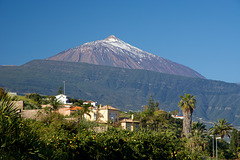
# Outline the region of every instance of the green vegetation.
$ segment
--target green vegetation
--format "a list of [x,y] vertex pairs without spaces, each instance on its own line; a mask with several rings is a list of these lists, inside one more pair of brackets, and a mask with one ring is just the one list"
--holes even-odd
[[59,110],[57,109],[60,108],[62,105],[60,102],[59,103],[55,97],[51,99],[50,104],[51,105],[53,110],[55,111]]
[[187,137],[189,137],[189,133],[191,133],[191,129],[192,117],[193,110],[195,109],[196,100],[193,98],[196,97],[189,94],[185,94],[185,96],[180,96],[181,98],[180,102],[178,104],[180,108],[181,110],[182,108],[184,118],[183,123],[183,127],[184,135]]
[[100,66],[82,63],[64,62],[40,60],[35,60],[21,66],[13,66],[9,67],[5,66],[0,66],[0,86],[6,88],[10,91],[13,91],[19,94],[38,93],[42,95],[55,95],[60,84],[64,81],[66,81],[66,94],[71,97],[78,99],[91,100],[97,101],[98,103],[111,105],[124,111],[132,110],[135,111],[142,110],[142,105],[146,104],[151,93],[154,99],[159,102],[159,109],[167,111],[173,111],[178,109],[179,96],[188,93],[195,96],[198,103],[196,105],[196,109],[193,114],[193,118],[200,117],[205,120],[214,121],[218,119],[224,118],[234,125],[240,125],[240,85],[203,79],[182,77],[143,70],[133,70],[104,66]]
[[239,154],[240,150],[240,132],[236,129],[234,127],[231,133],[230,149],[230,153],[231,151],[236,158],[237,156],[240,157],[240,152]]
[[[182,120],[178,119],[173,119],[169,113],[158,109],[158,103],[154,101],[151,96],[148,104],[143,112],[122,113],[124,118],[134,114],[135,119],[140,120],[142,127],[138,130],[132,132],[128,130],[123,130],[116,125],[108,126],[108,130],[104,131],[107,125],[100,125],[96,122],[92,122],[82,119],[79,122],[69,121],[59,114],[55,112],[45,112],[45,117],[38,121],[22,119],[17,109],[13,107],[12,98],[8,96],[4,91],[0,96],[0,159],[67,159],[98,159],[102,160],[113,159],[140,159],[144,160],[153,159],[195,159],[210,158],[212,153],[211,146],[211,139],[208,135],[204,124],[198,122],[193,124],[191,132],[188,138],[182,136]],[[230,145],[223,140],[218,144],[219,152],[219,158],[226,158],[230,159],[237,158],[239,151],[239,141],[235,142],[239,135],[238,130],[231,133],[231,141]],[[95,132],[96,128],[102,128],[103,132]],[[221,133],[214,132],[219,136]]]
[[229,136],[230,138],[230,130],[234,129],[233,128],[231,124],[229,123],[224,119],[220,119],[219,121],[218,119],[218,123],[214,123],[214,126],[209,130],[211,134],[221,136],[219,137],[224,138],[225,136]]
[[20,119],[20,114],[16,108],[14,107],[14,103],[12,102],[12,98],[6,94],[1,94],[0,97],[0,159],[34,159],[34,154],[39,154],[39,150],[35,147],[41,147],[41,145],[36,136],[32,132],[32,130],[29,125],[27,125],[25,121],[21,118]]
[[57,92],[59,94],[63,94],[64,93],[63,88],[61,83]]

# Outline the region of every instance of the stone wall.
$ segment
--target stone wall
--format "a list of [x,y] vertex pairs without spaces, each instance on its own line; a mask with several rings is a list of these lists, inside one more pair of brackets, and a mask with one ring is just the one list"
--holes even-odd
[[39,110],[40,112],[40,109],[36,109],[32,110],[23,110],[21,111],[21,115],[23,118],[30,119],[36,119],[37,118],[37,114]]

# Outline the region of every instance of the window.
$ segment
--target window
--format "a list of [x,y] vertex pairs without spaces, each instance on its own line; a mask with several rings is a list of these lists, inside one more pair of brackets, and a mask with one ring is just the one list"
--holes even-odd
[[94,118],[95,122],[97,119],[97,115],[98,114],[94,113]]
[[110,119],[114,124],[116,116],[115,113],[111,113]]
[[131,124],[127,123],[126,124],[126,128],[127,130],[131,130]]

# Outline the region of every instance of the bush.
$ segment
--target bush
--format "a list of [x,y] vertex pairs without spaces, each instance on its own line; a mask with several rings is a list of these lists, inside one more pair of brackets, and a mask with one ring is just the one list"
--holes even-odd
[[37,159],[41,157],[42,156],[39,152],[39,147],[41,146],[38,140],[39,138],[34,134],[32,130],[29,126],[20,116],[17,108],[15,108],[11,98],[11,97],[7,95],[5,96],[0,98],[0,159]]

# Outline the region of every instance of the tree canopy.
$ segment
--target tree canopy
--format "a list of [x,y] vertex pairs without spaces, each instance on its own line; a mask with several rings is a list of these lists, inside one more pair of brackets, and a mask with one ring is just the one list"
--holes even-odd
[[230,132],[233,128],[231,124],[226,121],[228,120],[224,119],[220,119],[219,121],[218,119],[218,123],[215,122],[213,127],[209,129],[210,134],[217,135],[221,137],[221,138],[225,138],[223,137],[226,136],[230,137]]
[[188,137],[189,137],[189,133],[191,133],[192,114],[194,109],[195,109],[196,100],[193,98],[196,97],[190,94],[186,94],[186,92],[184,96],[180,96],[181,99],[179,103],[178,104],[180,108],[181,110],[182,108],[184,118],[183,121],[183,131],[185,136]]

